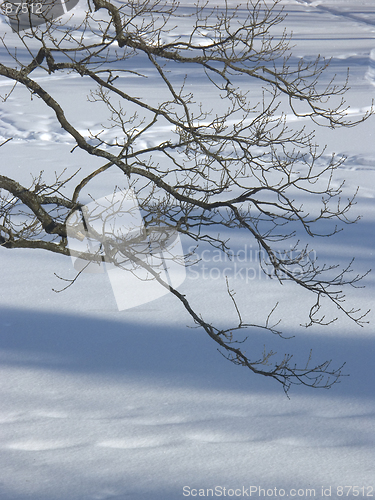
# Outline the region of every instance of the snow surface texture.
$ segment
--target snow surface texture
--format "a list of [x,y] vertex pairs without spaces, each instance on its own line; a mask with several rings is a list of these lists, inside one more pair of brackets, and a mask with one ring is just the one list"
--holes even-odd
[[[171,294],[133,309],[118,312],[107,275],[86,275],[65,293],[55,294],[51,288],[62,288],[54,272],[65,277],[74,276],[70,259],[42,252],[0,249],[0,500],[177,500],[195,489],[223,487],[246,493],[251,486],[285,491],[287,496],[294,487],[300,498],[307,498],[304,489],[315,488],[315,498],[324,498],[321,489],[331,487],[331,498],[342,498],[338,486],[351,485],[361,487],[360,498],[374,491],[375,484],[374,313],[369,316],[370,324],[361,329],[343,320],[321,331],[298,331],[299,311],[306,312],[305,298],[285,284],[281,298],[279,286],[260,278],[247,283],[239,279],[234,283],[242,309],[256,321],[258,314],[267,312],[278,299],[283,323],[298,334],[295,340],[275,342],[280,351],[306,354],[313,347],[316,359],[333,358],[336,365],[346,360],[349,376],[329,391],[293,390],[289,401],[276,383],[256,377],[224,360],[204,333],[184,326],[191,323]],[[333,57],[332,70],[340,75],[351,69],[351,89],[348,99],[353,115],[366,109],[375,93],[375,4],[373,0],[285,0],[285,7],[289,13],[286,26],[294,31],[294,57],[321,55]],[[375,126],[374,119],[354,129],[332,132],[318,131],[318,140],[329,145],[327,153],[348,154],[348,160],[338,173],[336,182],[346,179],[345,195],[360,185],[356,212],[364,218],[333,239],[317,242],[320,258],[332,263],[355,255],[358,273],[374,266]],[[15,138],[2,150],[1,173],[29,183],[29,171],[45,170],[47,176],[63,169],[92,168],[84,154],[77,152],[66,161],[70,142],[48,111],[21,89],[0,106],[0,136]],[[197,280],[191,271],[180,290],[193,297],[193,304],[204,314],[224,323],[232,312],[220,271],[227,263],[216,263],[220,276]],[[81,115],[79,97],[86,94],[79,78],[58,75],[44,80],[46,85],[68,102],[76,98],[76,120],[83,131],[101,129],[97,110]],[[349,298],[365,309],[373,305],[375,296],[374,273],[365,278],[366,288],[354,291]],[[1,80],[1,94],[10,90],[11,83]],[[253,340],[275,345],[272,336]],[[259,491],[252,494],[255,499],[262,496]]]

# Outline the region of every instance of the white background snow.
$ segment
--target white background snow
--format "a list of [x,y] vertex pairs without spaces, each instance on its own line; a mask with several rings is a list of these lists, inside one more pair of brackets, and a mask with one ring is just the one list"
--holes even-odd
[[[375,497],[375,454],[374,311],[367,318],[371,322],[362,329],[342,318],[335,325],[310,331],[298,328],[308,299],[293,287],[281,286],[262,278],[246,283],[240,279],[232,281],[245,317],[255,321],[267,314],[277,300],[284,327],[297,338],[278,342],[270,334],[251,339],[254,343],[277,347],[280,353],[293,352],[302,360],[313,347],[315,360],[333,359],[334,366],[346,361],[346,377],[329,391],[300,388],[292,389],[288,400],[279,385],[230,364],[217,351],[212,341],[202,331],[186,327],[192,323],[172,295],[119,313],[106,275],[84,275],[74,286],[60,294],[52,290],[63,286],[53,273],[66,277],[74,276],[70,259],[40,251],[0,249],[0,500],[177,500],[218,486],[217,493],[245,497],[251,486],[266,490],[253,492],[254,499],[282,493],[308,499],[306,489],[315,488],[315,498],[325,498],[331,486],[331,498],[341,498],[339,486],[360,486],[359,497]],[[289,15],[284,25],[294,33],[293,57],[322,55],[333,58],[331,71],[342,76],[350,66],[351,89],[347,97],[353,116],[366,110],[375,94],[375,0],[288,0],[283,2]],[[0,139],[14,138],[1,149],[1,173],[27,184],[31,181],[30,172],[44,170],[48,180],[63,169],[88,171],[98,162],[78,152],[70,154],[71,145],[48,109],[20,88],[0,108]],[[363,216],[358,224],[350,226],[334,238],[313,242],[321,260],[346,262],[356,255],[355,271],[362,272],[374,266],[375,176],[375,117],[357,128],[332,132],[325,129],[317,132],[318,142],[328,145],[327,153],[347,154],[348,160],[337,173],[336,183],[346,179],[345,195],[361,186],[354,212]],[[188,295],[199,312],[221,324],[235,318],[221,274],[197,280],[191,271],[180,290]],[[94,106],[86,106],[84,80],[67,75],[38,78],[69,110],[69,116],[81,131],[100,129],[101,118]],[[349,291],[349,301],[365,310],[374,305],[375,289],[373,272],[363,281],[367,288]],[[10,92],[12,84],[4,79],[0,80],[0,95]],[[14,37],[2,19],[0,31]],[[154,83],[145,81],[144,91],[149,95]],[[223,267],[228,263],[207,262],[206,266]],[[3,50],[0,61],[10,62]],[[238,240],[238,249],[247,243]]]

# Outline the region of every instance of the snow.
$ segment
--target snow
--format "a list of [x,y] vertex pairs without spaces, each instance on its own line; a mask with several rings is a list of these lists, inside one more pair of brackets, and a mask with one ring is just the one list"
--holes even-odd
[[[312,347],[315,360],[333,359],[335,367],[346,360],[345,378],[328,392],[302,388],[292,389],[288,400],[277,383],[253,376],[222,358],[211,341],[202,331],[186,327],[193,323],[171,294],[137,307],[118,312],[107,274],[85,275],[65,292],[54,293],[64,286],[54,273],[65,278],[75,275],[69,258],[38,251],[0,249],[0,500],[174,500],[198,494],[209,496],[215,487],[217,493],[246,498],[251,486],[253,498],[286,495],[306,498],[311,496],[305,489],[315,488],[315,498],[325,498],[331,489],[331,498],[342,498],[340,486],[359,486],[360,498],[375,495],[374,472],[375,468],[374,313],[369,313],[369,324],[360,329],[344,319],[322,330],[300,330],[299,325],[307,308],[306,297],[294,288],[267,281],[258,275],[232,281],[241,307],[254,321],[262,319],[279,299],[278,313],[288,331],[296,335],[292,340],[278,340],[269,335],[253,335],[255,350],[265,344],[305,358]],[[350,66],[351,90],[347,97],[353,113],[363,113],[374,96],[375,5],[373,0],[283,0],[288,16],[284,26],[293,30],[296,45],[292,57],[324,55],[332,58],[332,68],[340,77]],[[71,142],[56,123],[50,110],[19,88],[0,107],[0,139],[15,138],[1,149],[1,173],[30,184],[31,174],[44,170],[47,180],[63,169],[87,171],[102,163],[77,151],[70,155]],[[321,260],[346,262],[356,255],[355,271],[364,272],[374,266],[375,118],[356,128],[332,132],[326,129],[317,131],[318,142],[328,145],[327,153],[346,154],[349,160],[339,169],[335,182],[346,181],[344,196],[361,186],[354,211],[364,218],[332,239],[313,242]],[[229,262],[213,260],[212,252],[197,280],[192,267],[179,291],[191,297],[193,305],[206,317],[224,325],[235,316],[225,289],[223,270]],[[84,80],[69,75],[38,78],[58,95],[82,133],[103,129],[97,106],[86,107]],[[373,272],[363,280],[367,288],[348,291],[349,300],[366,310],[374,305],[375,287]],[[247,251],[247,262],[234,262],[245,269],[256,269],[256,262],[249,262],[252,249],[238,237],[237,247]],[[11,82],[0,80],[0,95],[11,91]],[[90,193],[93,197],[108,195],[98,184]],[[146,91],[152,83],[144,81]]]

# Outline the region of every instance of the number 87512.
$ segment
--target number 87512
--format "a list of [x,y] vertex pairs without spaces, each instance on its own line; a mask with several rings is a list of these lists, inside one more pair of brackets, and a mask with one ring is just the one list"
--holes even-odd
[[42,14],[42,3],[38,3],[14,2],[4,2],[1,6],[2,10],[5,15],[13,15],[30,13],[35,14]]

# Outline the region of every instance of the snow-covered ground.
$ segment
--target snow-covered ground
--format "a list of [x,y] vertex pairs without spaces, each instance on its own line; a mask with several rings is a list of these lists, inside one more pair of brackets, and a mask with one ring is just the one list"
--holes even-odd
[[[64,285],[54,276],[73,277],[71,259],[38,251],[0,249],[0,500],[174,500],[191,496],[279,497],[294,496],[301,498],[350,498],[375,497],[375,454],[374,311],[368,317],[370,323],[362,329],[343,319],[322,330],[301,330],[299,314],[306,310],[305,300],[294,288],[271,283],[259,276],[247,283],[240,279],[232,280],[242,309],[252,319],[268,313],[277,299],[284,326],[298,336],[292,340],[276,341],[271,335],[253,339],[256,344],[276,345],[282,353],[292,351],[303,356],[312,348],[316,359],[333,359],[336,366],[345,361],[347,377],[329,391],[293,388],[288,400],[279,386],[236,367],[220,356],[211,340],[202,331],[186,327],[192,323],[171,294],[133,309],[118,312],[107,275],[86,275],[64,293],[53,292]],[[351,90],[347,97],[353,115],[366,109],[375,95],[375,29],[375,2],[371,0],[284,0],[288,16],[285,26],[294,31],[294,57],[324,55],[332,58],[332,71],[343,76],[349,66],[351,73]],[[91,169],[96,161],[78,152],[70,155],[71,146],[48,110],[21,88],[0,106],[0,138],[15,138],[1,149],[1,173],[29,184],[31,172],[45,171],[47,178],[62,170]],[[346,181],[345,194],[360,186],[355,212],[364,218],[332,239],[316,242],[322,260],[345,262],[356,255],[355,271],[362,272],[374,266],[375,180],[375,118],[356,128],[331,132],[326,129],[317,132],[318,142],[329,145],[327,151],[349,156],[334,182]],[[191,269],[180,289],[190,297],[200,313],[224,323],[232,313],[221,270],[229,264],[211,259],[200,268],[199,280]],[[58,75],[46,78],[44,83],[59,95],[63,105],[74,111],[80,130],[100,128],[100,115],[94,106],[82,108],[78,97],[86,95],[81,79]],[[375,286],[373,272],[364,281],[366,288],[351,291],[348,298],[365,310],[374,304]],[[0,95],[9,92],[12,84],[0,79]],[[256,269],[248,246],[246,266]],[[238,249],[245,249],[245,242],[238,241]],[[91,195],[106,195],[99,190]],[[1,52],[2,62],[8,58]]]

